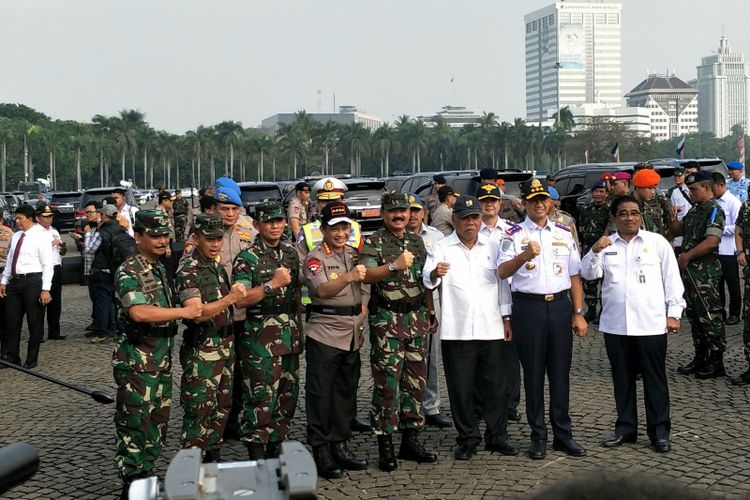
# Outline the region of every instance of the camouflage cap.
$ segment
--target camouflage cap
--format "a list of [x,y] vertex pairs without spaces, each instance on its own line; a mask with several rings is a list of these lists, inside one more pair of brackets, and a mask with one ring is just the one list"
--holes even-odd
[[383,210],[406,209],[410,209],[410,205],[408,193],[397,192],[395,191],[391,191],[383,194],[381,199]]
[[141,234],[145,233],[150,236],[170,236],[170,229],[168,215],[162,210],[140,210],[135,214],[134,232]]
[[262,222],[268,222],[275,219],[285,219],[284,211],[280,203],[274,200],[264,200],[256,205],[255,209],[256,215],[256,219]]
[[195,229],[208,238],[224,237],[224,220],[222,216],[218,214],[214,214],[202,213],[197,216],[194,225],[195,225]]

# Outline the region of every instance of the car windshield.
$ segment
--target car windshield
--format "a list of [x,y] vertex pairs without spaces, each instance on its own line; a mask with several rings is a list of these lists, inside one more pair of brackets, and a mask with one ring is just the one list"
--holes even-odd
[[269,187],[267,188],[249,189],[243,188],[241,191],[241,198],[244,203],[255,203],[267,199],[280,200],[280,190],[276,187]]
[[361,190],[350,190],[345,193],[344,197],[346,201],[351,202],[364,201],[380,203],[381,201],[382,193],[385,191],[382,189],[365,189]]
[[61,204],[65,203],[69,203],[76,204],[80,200],[81,196],[79,193],[74,193],[72,194],[53,194],[51,198],[51,202]]

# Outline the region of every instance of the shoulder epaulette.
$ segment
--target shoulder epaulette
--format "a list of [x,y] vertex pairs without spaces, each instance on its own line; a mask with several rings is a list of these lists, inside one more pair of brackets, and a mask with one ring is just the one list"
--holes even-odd
[[557,222],[556,220],[555,225],[555,226],[568,232],[571,232],[571,228],[567,225],[562,223],[563,222]]
[[505,231],[508,236],[512,235],[516,233],[521,230],[521,225],[517,224],[509,223],[511,224],[509,228]]

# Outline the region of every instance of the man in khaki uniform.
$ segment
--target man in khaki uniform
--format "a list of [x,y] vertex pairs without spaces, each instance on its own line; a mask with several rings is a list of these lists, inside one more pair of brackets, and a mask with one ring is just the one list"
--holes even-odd
[[312,446],[319,476],[331,479],[342,477],[342,470],[365,470],[367,462],[359,459],[348,449],[347,442],[351,435],[350,423],[356,414],[356,397],[360,371],[360,359],[359,350],[364,341],[363,333],[370,287],[361,283],[366,273],[364,266],[359,264],[359,251],[347,244],[352,221],[347,206],[340,200],[326,205],[321,212],[321,223],[324,240],[309,253],[302,268],[303,278],[308,284],[313,302],[308,308],[310,315],[306,327],[306,349],[307,371],[306,380],[307,442]]
[[305,182],[300,182],[295,187],[296,196],[290,202],[287,211],[287,217],[291,231],[293,235],[293,241],[296,241],[303,226],[310,220],[311,212],[310,194],[311,190],[310,186]]

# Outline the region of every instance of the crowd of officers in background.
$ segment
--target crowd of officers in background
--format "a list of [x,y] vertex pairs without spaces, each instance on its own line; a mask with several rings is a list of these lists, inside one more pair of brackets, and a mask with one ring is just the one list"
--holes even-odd
[[[115,462],[124,481],[123,497],[134,479],[151,475],[165,439],[172,397],[172,351],[179,321],[186,325],[178,357],[183,370],[179,397],[184,411],[181,445],[203,449],[205,461],[220,461],[223,438],[238,437],[247,447],[249,459],[277,458],[296,409],[299,392],[299,356],[305,350],[307,435],[321,478],[339,478],[344,470],[362,470],[368,465],[347,447],[352,431],[372,430],[377,437],[380,470],[396,470],[397,458],[425,463],[438,460],[417,438],[426,423],[446,428],[453,423],[440,415],[437,375],[440,283],[450,264],[433,260],[425,277],[423,271],[435,244],[449,236],[482,233],[511,262],[498,260],[501,278],[512,277],[518,268],[508,248],[523,234],[522,227],[535,197],[552,199],[543,213],[562,242],[580,258],[615,229],[610,204],[617,197],[632,195],[641,208],[643,230],[660,234],[672,243],[685,285],[686,312],[695,345],[695,358],[677,371],[707,379],[724,375],[725,325],[740,322],[739,266],[745,269],[750,241],[750,206],[742,164],[729,163],[731,180],[701,170],[696,162],[675,170],[675,186],[665,196],[657,191],[660,177],[650,164],[636,164],[635,173],[604,174],[591,190],[592,201],[581,210],[577,221],[560,209],[553,177],[523,183],[521,201],[505,196],[503,183],[492,169],[484,169],[476,196],[456,193],[441,174],[434,177],[434,188],[424,200],[408,193],[384,192],[381,209],[384,226],[366,239],[342,199],[347,187],[336,178],[323,178],[312,186],[300,182],[286,212],[278,201],[263,201],[255,207],[254,219],[245,215],[238,185],[226,177],[200,192],[199,208],[191,208],[179,193],[160,192],[157,209],[139,210],[126,204],[123,190],[83,208],[89,221],[77,243],[83,254],[93,307],[88,336],[95,342],[114,339],[113,368],[118,387],[115,420],[117,442]],[[487,449],[515,456],[519,448],[508,440],[505,422],[519,419],[520,364],[511,329],[534,327],[503,310],[499,336],[508,345],[502,349],[503,381],[495,401],[481,386],[487,379],[457,382],[457,372],[446,369],[454,423],[459,433],[456,459],[470,459],[477,445],[472,414],[483,414],[496,433],[486,435]],[[587,321],[597,323],[600,303],[599,280],[585,281],[571,275],[572,329],[583,336]],[[373,392],[370,425],[356,418],[356,400],[365,320],[369,322]],[[560,409],[554,447],[576,457],[586,453],[571,437],[566,395],[556,389]],[[543,459],[547,449],[533,444],[547,439],[536,392],[525,408],[534,440],[529,455]],[[534,269],[535,246],[519,239],[528,272]],[[0,227],[0,258],[8,256],[9,231]],[[745,314],[745,354],[750,362],[750,318]],[[539,389],[525,372],[526,398]],[[736,385],[750,384],[750,370],[731,380]],[[506,281],[495,276],[501,306]],[[396,455],[392,436],[398,429],[403,435]],[[39,206],[37,217],[46,217],[48,209]],[[750,282],[745,274],[745,308]]]

